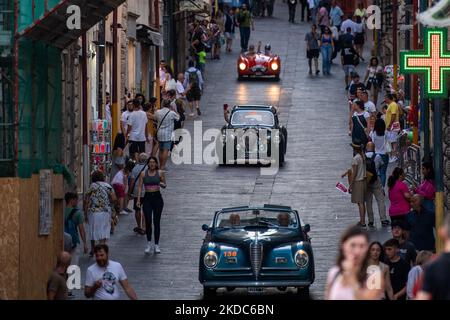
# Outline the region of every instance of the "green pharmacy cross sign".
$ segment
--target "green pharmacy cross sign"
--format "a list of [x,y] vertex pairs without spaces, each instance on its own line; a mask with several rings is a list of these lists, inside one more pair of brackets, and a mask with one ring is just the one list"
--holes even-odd
[[402,74],[413,73],[420,73],[425,75],[425,80],[424,95],[430,98],[447,97],[447,85],[446,77],[448,72],[450,72],[450,53],[447,49],[447,28],[425,28],[424,51],[405,51],[400,53],[400,70]]

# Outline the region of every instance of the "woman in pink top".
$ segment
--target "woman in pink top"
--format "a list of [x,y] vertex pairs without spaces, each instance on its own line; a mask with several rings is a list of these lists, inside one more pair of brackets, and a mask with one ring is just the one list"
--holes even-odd
[[405,178],[403,168],[396,167],[391,175],[388,179],[387,183],[389,190],[389,198],[390,202],[389,213],[391,220],[404,220],[406,216],[410,210],[410,205],[409,201],[412,195],[409,190],[407,185],[403,182]]
[[434,170],[432,164],[429,162],[424,162],[422,165],[422,172],[424,180],[421,184],[414,189],[414,193],[421,195],[424,199],[422,205],[424,208],[431,212],[434,212],[435,208],[434,202],[436,189],[434,183]]
[[332,267],[328,273],[325,295],[325,300],[368,300],[381,299],[384,291],[384,282],[383,277],[379,276],[380,282],[380,287],[370,288],[366,285],[369,283],[367,274],[369,265],[369,255],[368,251],[369,245],[369,237],[367,231],[357,226],[352,226],[343,235],[341,239],[339,253],[336,266]]

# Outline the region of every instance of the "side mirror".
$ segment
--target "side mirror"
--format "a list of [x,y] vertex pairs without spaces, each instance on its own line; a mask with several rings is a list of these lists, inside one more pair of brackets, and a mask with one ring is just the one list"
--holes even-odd
[[309,233],[311,230],[311,228],[309,224],[305,224],[307,225],[304,225],[303,230],[305,233]]
[[209,227],[207,224],[203,224],[202,226],[202,230],[206,232],[207,230],[208,232],[210,228]]

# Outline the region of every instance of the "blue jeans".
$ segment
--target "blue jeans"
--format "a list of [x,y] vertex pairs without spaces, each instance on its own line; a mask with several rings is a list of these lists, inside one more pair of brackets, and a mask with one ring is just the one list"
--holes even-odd
[[247,51],[248,49],[249,40],[250,36],[250,27],[240,27],[241,46],[241,48],[243,51]]
[[330,45],[324,45],[321,47],[322,59],[322,64],[323,74],[331,73],[330,72],[331,64],[332,46]]
[[380,156],[383,162],[383,165],[379,168],[379,172],[378,174],[380,177],[382,186],[384,189],[386,182],[386,174],[389,163],[389,156],[385,154],[383,155],[381,154]]

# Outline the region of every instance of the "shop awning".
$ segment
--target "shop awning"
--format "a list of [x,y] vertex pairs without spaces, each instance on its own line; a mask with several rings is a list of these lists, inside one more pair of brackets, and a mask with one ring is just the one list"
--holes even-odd
[[163,46],[163,39],[160,33],[153,31],[152,29],[145,25],[141,24],[137,24],[136,28],[137,40],[142,43],[149,45],[158,46]]
[[[19,33],[19,36],[23,36],[36,41],[41,41],[57,48],[63,49],[79,38],[83,34],[104,18],[126,0],[62,0],[46,11],[42,16],[31,22],[32,23]],[[67,13],[67,8],[74,5],[80,7],[81,20],[81,28],[77,29],[69,30],[67,26],[67,19],[71,16],[70,11]],[[28,16],[35,16],[34,11]],[[30,10],[33,8],[30,5]]]

